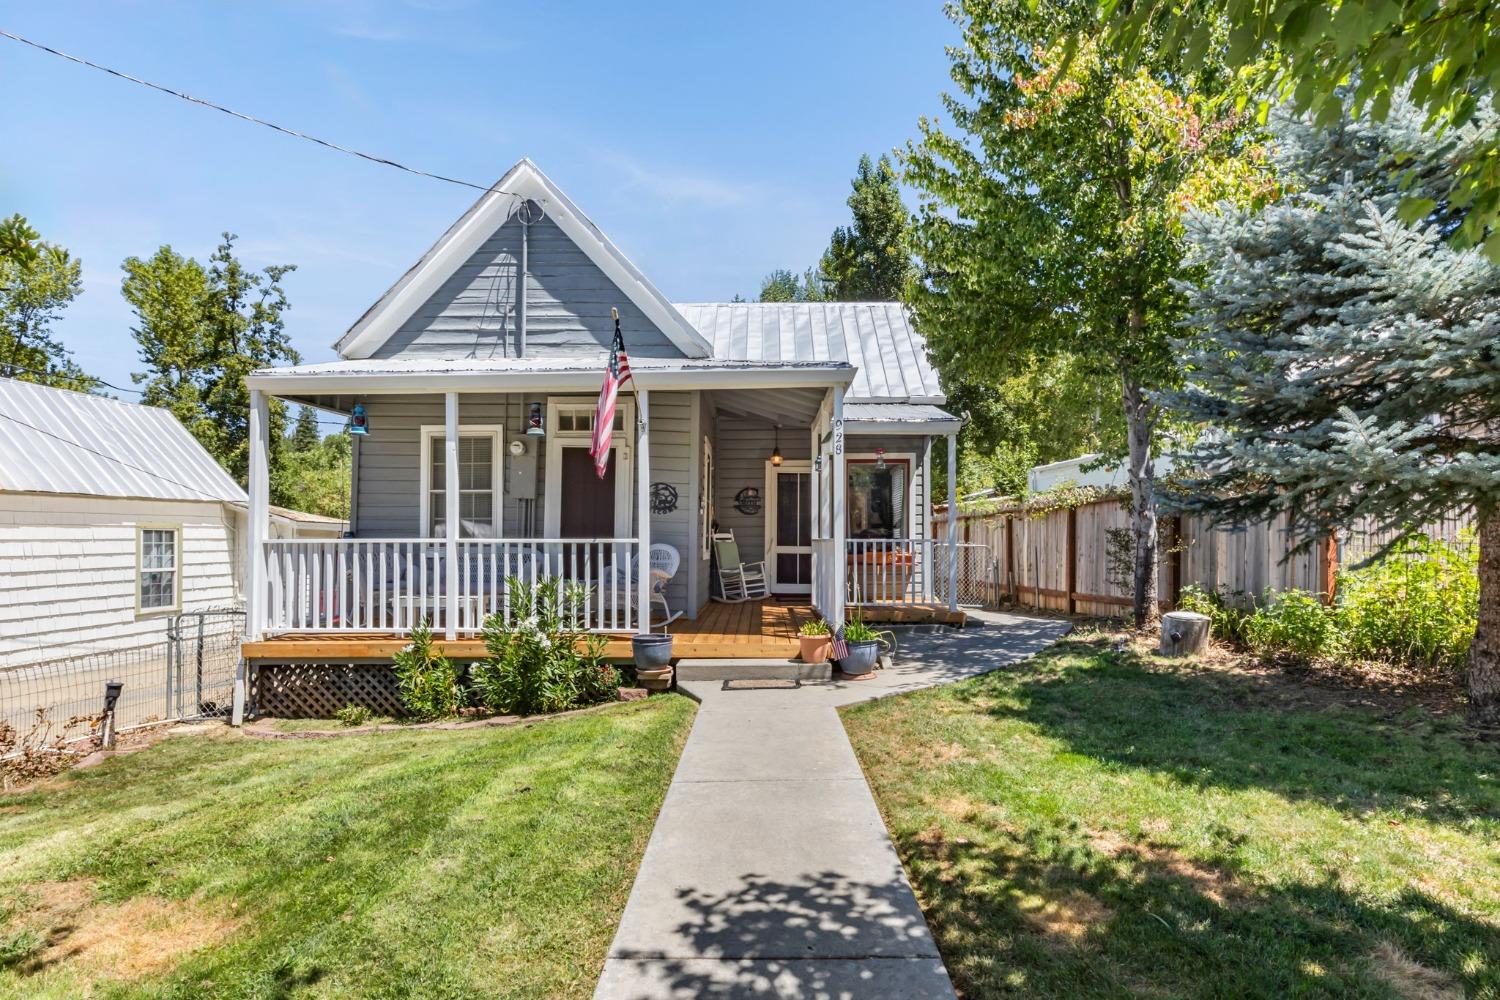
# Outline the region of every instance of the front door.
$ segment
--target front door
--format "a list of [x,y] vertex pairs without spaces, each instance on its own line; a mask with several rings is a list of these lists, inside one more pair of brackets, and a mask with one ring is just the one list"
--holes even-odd
[[812,492],[810,464],[805,462],[788,462],[780,466],[767,466],[767,561],[772,591],[779,593],[807,594],[812,590]]
[[561,449],[561,476],[559,538],[608,538],[615,537],[615,480],[617,463],[612,455],[604,479],[598,479],[591,451],[585,446],[566,446]]

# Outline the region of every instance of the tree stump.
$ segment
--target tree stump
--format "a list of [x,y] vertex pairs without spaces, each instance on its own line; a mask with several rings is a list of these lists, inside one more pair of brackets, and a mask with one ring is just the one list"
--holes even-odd
[[1171,656],[1200,654],[1206,649],[1210,631],[1210,617],[1201,613],[1182,611],[1174,611],[1162,615],[1158,653]]

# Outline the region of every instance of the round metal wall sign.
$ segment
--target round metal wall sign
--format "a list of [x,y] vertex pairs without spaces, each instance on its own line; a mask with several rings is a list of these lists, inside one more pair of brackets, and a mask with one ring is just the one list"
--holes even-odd
[[759,513],[762,507],[761,492],[759,488],[751,486],[743,488],[735,495],[734,506],[737,511],[746,515],[754,515]]
[[663,514],[672,512],[677,508],[679,497],[678,491],[671,484],[663,482],[651,484],[651,492],[650,507],[653,514]]

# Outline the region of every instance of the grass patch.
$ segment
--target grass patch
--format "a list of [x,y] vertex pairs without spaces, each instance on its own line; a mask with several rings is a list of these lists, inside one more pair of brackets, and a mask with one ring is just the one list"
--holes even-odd
[[1304,686],[1284,677],[1160,659],[1126,648],[1109,636],[1061,643],[1029,663],[959,684],[846,709],[846,726],[956,983],[964,996],[1243,996],[1500,997],[1500,749],[1468,738],[1457,721]]
[[571,717],[490,729],[376,734],[322,741],[267,741],[225,734],[170,738],[152,749],[64,775],[40,789],[4,797],[0,817],[0,995],[36,997],[588,997],[592,991],[694,711],[689,700],[668,696]]

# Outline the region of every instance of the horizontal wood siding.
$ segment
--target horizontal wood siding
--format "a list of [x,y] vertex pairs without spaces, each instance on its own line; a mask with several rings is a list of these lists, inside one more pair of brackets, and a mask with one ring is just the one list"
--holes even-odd
[[181,598],[184,611],[242,604],[238,577],[240,537],[233,513],[220,503],[122,499],[44,494],[0,493],[0,666],[13,666],[106,650],[139,648],[164,641],[168,613],[136,615],[138,525],[175,526],[181,528]]
[[[531,226],[528,257],[526,356],[531,357],[598,355],[607,350],[614,334],[610,308],[619,307],[624,335],[630,352],[640,357],[682,357],[681,352],[554,222],[545,218]],[[503,224],[373,356],[378,357],[514,358],[520,355],[516,291],[521,257],[521,224],[513,217]]]
[[[696,504],[694,514],[694,539],[691,557],[697,564],[694,600],[697,607],[701,607],[708,602],[711,590],[712,557],[705,555],[702,539],[698,537]],[[698,439],[700,449],[704,438],[713,443],[714,465],[713,476],[716,482],[720,475],[717,445],[716,414],[711,402],[712,393],[698,393],[699,424]],[[708,496],[708,515],[710,522],[716,519],[720,507],[716,496]],[[701,455],[694,459],[701,466]]]
[[[717,465],[715,495],[717,520],[721,530],[732,530],[744,561],[757,561],[765,558],[765,502],[766,464],[774,447],[775,429],[769,422],[759,422],[720,413],[717,418],[715,457]],[[783,427],[779,436],[780,449],[785,460],[810,461],[810,433],[808,427]],[[754,515],[743,514],[735,508],[735,495],[746,487],[753,487],[761,493],[762,509]]]
[[689,607],[689,560],[694,557],[694,538],[695,508],[691,502],[697,453],[693,443],[693,421],[694,394],[686,392],[652,392],[649,397],[651,468],[652,484],[665,483],[677,491],[677,509],[667,513],[653,513],[650,519],[652,544],[668,544],[676,549],[681,559],[678,571],[666,588],[667,601],[673,610],[696,611],[696,607]]

